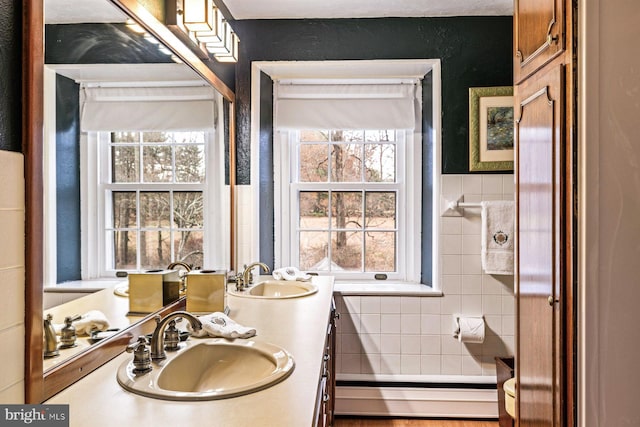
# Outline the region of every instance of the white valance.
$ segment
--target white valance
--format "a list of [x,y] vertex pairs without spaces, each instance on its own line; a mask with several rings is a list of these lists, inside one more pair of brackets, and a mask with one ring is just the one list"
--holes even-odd
[[416,125],[416,115],[421,109],[416,107],[422,101],[417,96],[420,92],[418,83],[372,84],[280,84],[275,84],[275,124],[277,128],[307,129],[413,129]]
[[215,128],[216,119],[215,92],[212,87],[83,87],[81,91],[81,131],[166,131],[211,130]]

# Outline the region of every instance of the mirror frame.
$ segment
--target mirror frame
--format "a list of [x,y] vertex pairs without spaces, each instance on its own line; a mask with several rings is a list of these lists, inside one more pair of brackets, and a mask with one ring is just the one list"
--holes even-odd
[[[22,135],[25,171],[25,372],[25,403],[41,403],[118,355],[134,337],[154,328],[154,315],[162,315],[184,307],[184,298],[162,310],[146,317],[131,327],[71,358],[45,375],[43,368],[43,270],[44,250],[42,242],[43,232],[43,134],[44,112],[43,102],[44,88],[44,0],[30,0],[23,3],[22,89],[23,97],[22,112],[23,118]],[[230,270],[235,264],[236,253],[235,194],[236,172],[235,131],[235,94],[230,88],[164,25],[135,0],[108,0],[148,31],[219,92],[229,103],[229,176],[230,198]]]

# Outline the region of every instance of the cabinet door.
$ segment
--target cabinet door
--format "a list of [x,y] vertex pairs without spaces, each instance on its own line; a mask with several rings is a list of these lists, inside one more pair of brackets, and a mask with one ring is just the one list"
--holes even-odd
[[564,51],[565,41],[565,23],[564,0],[515,0],[514,8],[514,82],[517,84],[555,57]]
[[560,315],[559,301],[562,265],[561,257],[563,228],[561,217],[563,194],[562,177],[564,129],[564,65],[558,65],[549,68],[545,73],[539,72],[517,87],[515,92],[516,120],[516,148],[517,221],[518,237],[516,242],[518,278],[517,283],[517,354],[516,364],[518,417],[520,426],[560,426],[560,380],[561,376]]

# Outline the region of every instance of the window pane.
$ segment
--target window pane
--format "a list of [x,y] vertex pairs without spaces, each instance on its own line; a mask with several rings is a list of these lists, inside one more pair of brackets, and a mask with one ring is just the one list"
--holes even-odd
[[171,133],[163,132],[145,132],[142,134],[144,143],[168,143],[172,142]]
[[167,135],[167,141],[183,144],[205,144],[205,132],[172,132]]
[[204,154],[204,145],[187,145],[183,146],[177,146],[175,150],[176,156],[176,182],[186,182],[195,183],[204,182],[205,175]]
[[164,268],[171,263],[170,232],[168,231],[154,230],[156,231],[140,231],[140,260],[142,269]]
[[136,143],[140,141],[140,132],[126,132],[121,131],[119,132],[113,132],[110,134],[111,142],[114,143],[127,143],[136,142]]
[[365,232],[365,271],[372,272],[390,272],[395,271],[395,264],[396,232]]
[[143,228],[169,228],[170,222],[170,211],[169,192],[140,192],[140,226]]
[[301,192],[299,196],[300,204],[300,212],[299,225],[301,229],[328,229],[329,224],[328,215],[328,192]]
[[137,243],[136,244],[137,232],[135,231],[123,230],[119,231],[117,230],[112,232],[114,251],[114,269],[137,269],[136,253]]
[[365,161],[366,181],[371,182],[395,182],[396,178],[395,168],[396,164],[395,157],[395,152],[396,146],[393,144],[367,144],[365,147]]
[[174,213],[173,211],[175,228],[203,228],[203,192],[174,192]]
[[357,271],[362,271],[362,232],[344,231],[331,232],[332,258],[333,263],[339,267],[338,270]]
[[364,141],[365,132],[361,130],[332,130],[331,133],[331,141],[334,142],[342,141],[347,142],[360,142]]
[[203,267],[203,232],[191,230],[182,230],[174,232],[174,245],[175,259],[186,263],[192,265],[194,269]]
[[136,192],[113,192],[112,195],[113,221],[113,227],[118,229],[136,227],[136,216],[137,212],[136,205]]
[[324,130],[300,130],[300,142],[329,142],[329,132]]
[[299,178],[301,182],[326,182],[328,175],[328,154],[329,144],[300,144],[299,163]]
[[303,270],[328,271],[329,269],[328,250],[328,232],[300,232],[300,245],[299,250],[300,264],[299,268]]
[[331,146],[331,180],[334,182],[358,182],[362,181],[362,153],[363,145],[359,144],[335,144]]
[[365,133],[365,140],[371,142],[387,142],[387,141],[391,142],[396,140],[395,135],[396,137],[395,130],[366,130]]
[[396,196],[395,192],[366,192],[365,195],[366,200],[365,215],[367,229],[371,229],[374,228],[379,229],[394,230],[396,227]]
[[172,182],[173,176],[171,146],[143,146],[144,182]]
[[125,182],[139,182],[139,153],[138,146],[112,146],[111,150],[112,156],[112,182],[116,183]]
[[333,229],[362,228],[362,192],[332,192],[332,201],[332,211],[331,226]]

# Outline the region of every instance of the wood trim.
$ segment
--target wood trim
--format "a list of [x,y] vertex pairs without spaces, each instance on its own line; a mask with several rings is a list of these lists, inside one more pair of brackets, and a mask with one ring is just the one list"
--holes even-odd
[[235,103],[230,101],[229,108],[229,170],[230,214],[230,258],[229,262],[231,271],[235,271],[237,258],[236,247],[237,246],[236,239],[237,234],[236,225],[236,183],[237,179],[236,162],[236,124]]
[[44,17],[43,0],[23,1],[23,79],[22,83],[23,113],[22,135],[25,166],[25,375],[25,403],[40,403],[43,399],[43,260],[42,238],[43,234],[43,179],[42,156],[43,134],[43,102],[44,42]]
[[189,48],[162,22],[157,19],[143,6],[136,0],[108,0],[121,9],[146,30],[173,51],[184,63],[188,65],[215,88],[226,99],[233,104],[235,100],[235,95],[233,91]]

